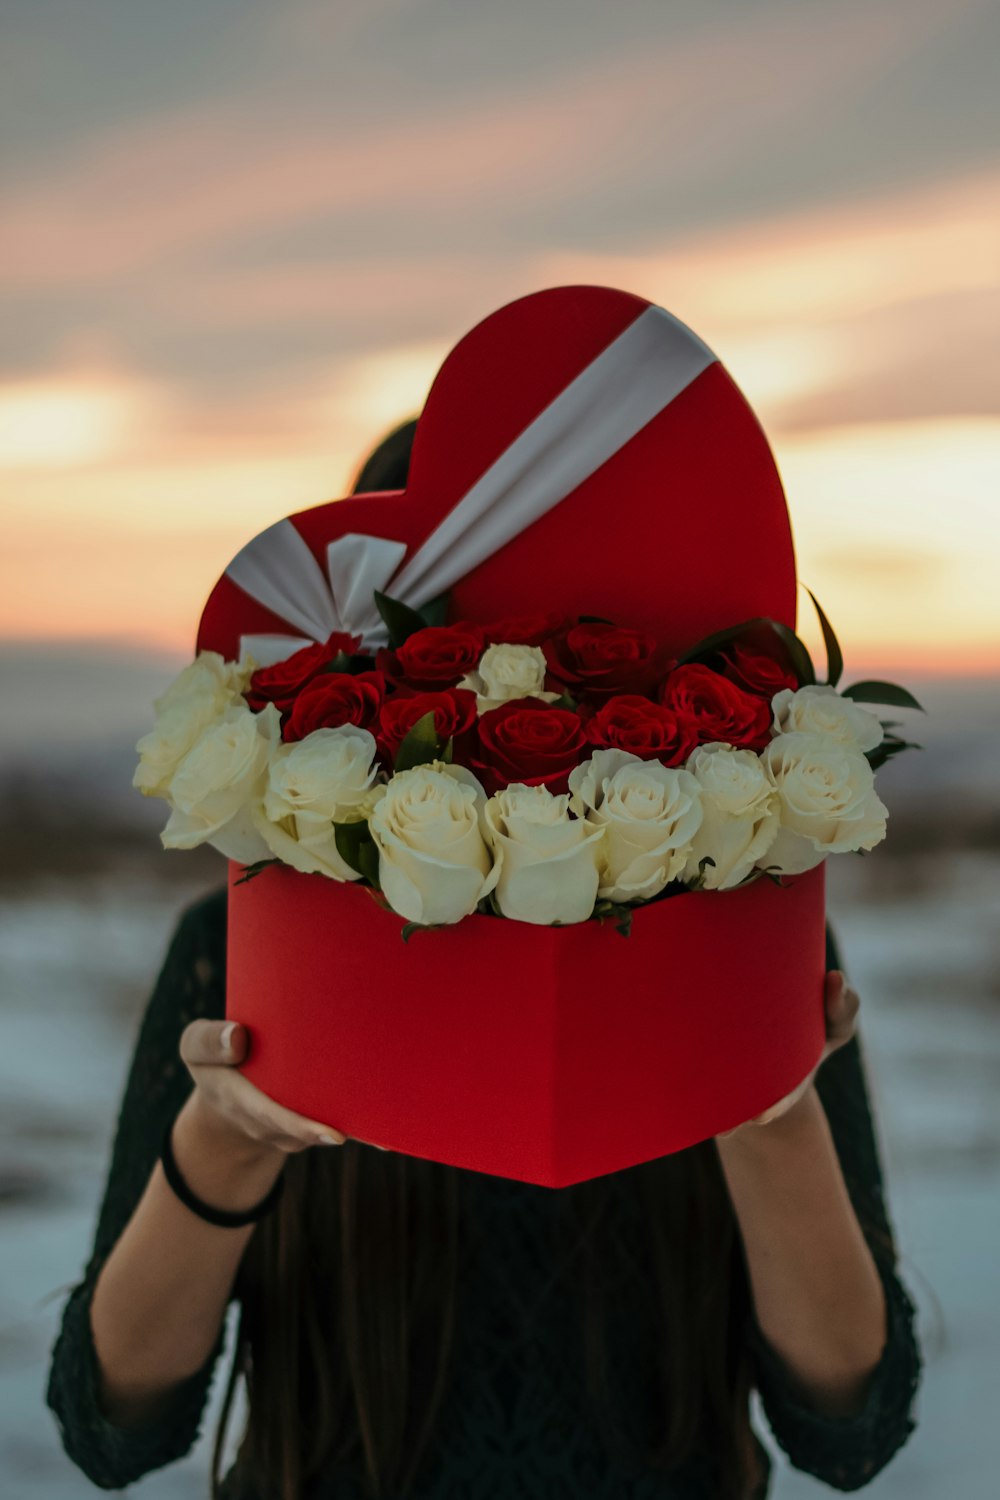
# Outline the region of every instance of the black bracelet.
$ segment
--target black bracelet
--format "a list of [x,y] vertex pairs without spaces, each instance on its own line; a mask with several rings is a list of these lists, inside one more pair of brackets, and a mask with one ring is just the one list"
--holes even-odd
[[266,1216],[277,1203],[283,1191],[283,1175],[278,1177],[266,1196],[256,1205],[245,1211],[231,1211],[216,1208],[206,1203],[194,1194],[182,1175],[177,1164],[172,1145],[173,1120],[164,1133],[159,1157],[167,1182],[178,1199],[196,1216],[219,1228],[240,1228],[256,1222]]

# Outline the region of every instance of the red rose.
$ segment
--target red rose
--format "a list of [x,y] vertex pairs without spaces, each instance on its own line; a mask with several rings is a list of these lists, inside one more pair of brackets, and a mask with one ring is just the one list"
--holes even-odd
[[621,749],[645,759],[655,759],[669,766],[682,765],[698,743],[697,730],[685,718],[673,709],[653,702],[639,695],[624,695],[611,698],[586,723],[587,739],[596,747]]
[[381,672],[358,673],[324,673],[310,682],[297,697],[283,726],[282,737],[287,742],[300,740],[316,729],[333,728],[349,724],[371,729],[380,711],[385,696],[385,681]]
[[391,766],[402,741],[413,726],[428,713],[433,713],[435,727],[442,740],[457,736],[469,730],[476,720],[476,695],[460,688],[442,692],[394,695],[383,704],[376,733],[380,758]]
[[728,678],[701,664],[686,664],[676,667],[668,676],[661,691],[661,702],[685,719],[696,735],[698,744],[719,741],[759,751],[769,742],[772,717],[769,703],[758,695],[749,693]]
[[283,712],[287,712],[302,687],[319,673],[342,652],[349,655],[358,652],[363,638],[336,631],[323,643],[317,643],[301,648],[282,661],[269,666],[259,668],[253,673],[245,696],[253,712],[259,712],[271,701]]
[[454,687],[465,674],[475,669],[484,649],[484,637],[480,626],[461,622],[455,625],[429,626],[415,632],[398,649],[379,651],[376,664],[391,681],[412,691],[439,691]]
[[783,689],[797,690],[799,683],[798,678],[784,655],[735,643],[724,652],[723,674],[748,691],[765,697],[769,703],[777,692]]
[[653,636],[641,630],[596,622],[573,624],[545,642],[543,648],[549,667],[549,678],[553,689],[567,691],[573,696],[600,700],[622,693],[640,693],[650,690],[666,668],[663,653]]
[[482,627],[486,645],[501,644],[540,646],[551,636],[564,627],[565,620],[563,616],[541,614],[514,616],[486,624]]
[[566,792],[569,773],[588,752],[580,717],[572,711],[552,707],[537,699],[523,698],[512,700],[482,715],[478,722],[478,746],[472,757],[472,766],[490,793],[515,782],[531,785],[545,784],[553,793]]

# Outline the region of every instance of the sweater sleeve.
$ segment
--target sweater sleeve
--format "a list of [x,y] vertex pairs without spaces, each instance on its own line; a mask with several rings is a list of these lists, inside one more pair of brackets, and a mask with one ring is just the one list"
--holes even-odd
[[[921,1358],[915,1330],[915,1308],[897,1272],[897,1254],[886,1202],[882,1170],[870,1106],[860,1041],[856,1036],[826,1060],[817,1075],[816,1086],[827,1115],[848,1192],[880,1275],[886,1298],[887,1336],[882,1355],[870,1381],[862,1408],[847,1418],[831,1418],[806,1405],[796,1393],[783,1364],[753,1319],[751,1323],[750,1342],[758,1390],[772,1433],[794,1466],[839,1491],[859,1490],[884,1468],[914,1430],[913,1406],[921,1371]],[[843,967],[835,939],[827,928],[827,969]]]
[[51,1359],[46,1400],[54,1413],[67,1455],[97,1487],[116,1490],[185,1455],[196,1440],[214,1371],[224,1342],[224,1329],[203,1368],[174,1390],[155,1422],[123,1428],[106,1419],[99,1402],[99,1369],[91,1330],[90,1307],[97,1276],[138,1203],[157,1159],[163,1131],[179,1110],[193,1085],[178,1053],[181,1032],[193,1018],[219,1019],[225,1014],[225,890],[189,906],[175,929],[143,1019],[124,1093],[90,1257],[80,1280],[68,1296]]

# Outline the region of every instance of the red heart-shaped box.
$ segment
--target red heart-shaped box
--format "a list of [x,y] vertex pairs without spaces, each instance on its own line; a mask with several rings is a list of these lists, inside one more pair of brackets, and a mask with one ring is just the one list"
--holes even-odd
[[[682,1149],[758,1114],[792,1089],[818,1061],[824,1040],[825,907],[823,866],[778,886],[765,879],[728,892],[689,892],[636,910],[627,940],[608,922],[549,928],[482,915],[401,941],[402,921],[359,887],[274,865],[243,884],[230,865],[226,1010],[251,1030],[246,1076],[276,1100],[351,1136],[436,1161],[558,1188]],[[789,519],[775,462],[758,420],[721,363],[714,359],[627,442],[557,504],[458,580],[450,592],[450,617],[484,620],[541,610],[602,615],[652,630],[677,655],[709,632],[761,615],[795,626],[796,575]],[[331,540],[354,532],[406,543],[407,559],[526,427],[652,304],[631,294],[603,287],[567,286],[521,297],[480,322],[450,351],[432,386],[414,436],[407,491],[351,496],[288,518],[320,565]],[[237,659],[243,635],[290,634],[290,625],[224,574],[205,606],[196,645]]]

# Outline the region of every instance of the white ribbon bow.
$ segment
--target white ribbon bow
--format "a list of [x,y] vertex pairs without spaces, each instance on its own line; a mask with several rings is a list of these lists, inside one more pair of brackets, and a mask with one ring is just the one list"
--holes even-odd
[[258,665],[272,665],[304,646],[325,640],[336,631],[362,636],[366,645],[383,644],[384,634],[372,592],[383,591],[406,554],[406,543],[351,532],[329,543],[326,553],[326,575],[292,522],[285,518],[265,530],[244,547],[225,571],[248,594],[305,635],[245,635],[240,637],[240,657],[252,656]]
[[328,544],[326,576],[290,520],[280,521],[254,538],[231,562],[226,573],[251,596],[305,635],[241,636],[240,650],[264,666],[283,659],[305,644],[325,640],[335,630],[362,636],[366,649],[385,643],[386,633],[371,596],[375,588],[417,609],[441,594],[575,490],[716,360],[716,356],[689,328],[659,306],[649,306],[599,354],[516,438],[450,511],[401,569],[405,543],[353,533]]

